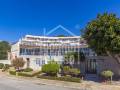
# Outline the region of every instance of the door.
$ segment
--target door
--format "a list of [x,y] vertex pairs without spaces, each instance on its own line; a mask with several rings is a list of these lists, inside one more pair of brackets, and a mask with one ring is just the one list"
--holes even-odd
[[96,66],[96,59],[89,59],[91,60],[86,60],[86,73],[89,74],[96,74],[97,73]]

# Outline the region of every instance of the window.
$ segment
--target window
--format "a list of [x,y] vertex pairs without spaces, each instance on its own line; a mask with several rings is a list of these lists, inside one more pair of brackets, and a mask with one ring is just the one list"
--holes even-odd
[[25,55],[25,49],[24,48],[20,48],[20,55]]
[[39,59],[41,58],[36,58],[35,62],[37,63],[35,64],[41,66],[45,64],[45,60]]

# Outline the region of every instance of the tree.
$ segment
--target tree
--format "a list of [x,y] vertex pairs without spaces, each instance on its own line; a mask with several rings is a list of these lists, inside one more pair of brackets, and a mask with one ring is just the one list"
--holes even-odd
[[19,72],[20,68],[23,68],[25,64],[25,60],[24,62],[23,58],[16,58],[12,60],[12,66],[14,66],[16,70],[17,69]]
[[117,55],[118,57],[120,53],[120,20],[115,14],[111,14],[105,13],[103,15],[99,14],[98,14],[97,18],[88,23],[86,27],[85,28],[84,30],[83,28],[83,36],[87,42],[90,48],[91,48],[99,55],[108,55],[114,57]]
[[9,43],[5,41],[1,41],[0,44],[0,59],[7,59],[7,57],[8,53],[6,52],[10,51],[10,44]]

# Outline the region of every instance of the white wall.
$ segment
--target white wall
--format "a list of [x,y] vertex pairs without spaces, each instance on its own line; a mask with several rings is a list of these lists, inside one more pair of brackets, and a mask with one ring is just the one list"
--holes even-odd
[[7,64],[11,64],[10,60],[0,60],[0,63]]
[[[39,64],[36,64],[36,59],[45,60],[45,64],[47,64],[49,60],[50,61],[50,56],[46,56],[44,57],[44,56],[35,56],[35,55],[21,55],[20,57],[22,57],[25,61],[28,61],[26,60],[28,58],[30,59],[30,67],[34,69],[40,69],[41,68],[41,66],[39,66]],[[63,61],[63,57],[62,56],[52,56],[51,59],[54,59],[56,61],[62,62]],[[25,64],[25,67],[26,67],[26,64]],[[27,62],[26,62],[27,63]]]

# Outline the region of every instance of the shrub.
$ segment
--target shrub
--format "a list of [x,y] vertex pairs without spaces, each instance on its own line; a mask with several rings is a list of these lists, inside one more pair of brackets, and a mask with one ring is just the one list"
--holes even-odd
[[16,71],[14,70],[9,70],[9,74],[14,75],[16,75]]
[[114,74],[112,71],[108,70],[104,71],[102,71],[101,74],[103,77],[108,78],[113,76]]
[[12,60],[12,64],[15,68],[16,69],[19,71],[21,67],[22,68],[24,66],[25,62],[23,59],[24,58],[14,58],[16,59]]
[[1,70],[4,66],[4,64],[2,63],[0,63],[0,68]]
[[70,67],[68,66],[64,66],[63,69],[63,73],[66,75],[70,74]]
[[70,74],[74,76],[78,76],[80,74],[80,70],[75,68],[71,68],[70,70]]
[[104,71],[101,72],[101,76],[102,76],[107,79],[109,79],[110,78],[112,82],[112,77],[114,74],[112,71],[108,70]]
[[23,72],[30,72],[34,70],[31,68],[27,68],[23,70],[25,71]]
[[71,82],[75,82],[80,83],[81,81],[81,79],[80,78],[70,77],[65,76],[61,77],[56,77],[46,76],[42,76],[40,75],[36,77],[46,79],[54,80],[67,81]]
[[75,68],[70,68],[69,66],[65,66],[64,65],[63,70],[64,75],[68,75],[77,76],[80,74],[80,70]]
[[48,63],[50,64],[46,64],[42,66],[42,72],[47,74],[51,76],[56,76],[59,71],[59,67],[60,69],[59,64],[55,63]]

